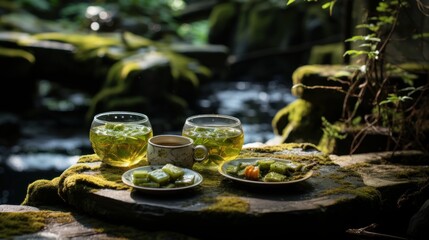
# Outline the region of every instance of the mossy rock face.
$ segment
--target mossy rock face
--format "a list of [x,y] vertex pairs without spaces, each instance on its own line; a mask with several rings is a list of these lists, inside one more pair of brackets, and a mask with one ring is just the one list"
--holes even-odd
[[282,137],[282,142],[308,142],[316,144],[320,143],[323,134],[322,127],[322,116],[329,122],[334,122],[338,120],[342,113],[344,97],[342,82],[352,73],[343,65],[305,65],[296,69],[293,74],[293,84],[292,93],[299,98],[278,111],[272,121],[272,125],[274,130],[274,134]]
[[292,76],[293,83],[292,94],[300,98],[308,101],[314,104],[327,105],[326,110],[330,110],[341,109],[344,97],[344,93],[337,91],[349,86],[343,86],[339,80],[346,80],[353,73],[343,65],[304,65],[295,70]]
[[319,106],[302,99],[298,99],[277,112],[272,121],[272,125],[274,130],[274,134],[282,137],[282,142],[304,142],[315,143],[317,144],[322,136],[321,123],[321,119],[323,113]]
[[58,194],[58,187],[59,179],[58,177],[51,180],[41,179],[34,182],[29,185],[27,190],[27,194],[22,204],[23,205],[37,206],[42,205],[60,205],[65,203],[63,201]]
[[[58,195],[67,204],[102,219],[128,224],[144,229],[179,231],[187,235],[198,237],[212,237],[218,234],[215,228],[221,227],[225,230],[231,231],[235,237],[244,236],[236,231],[240,226],[258,227],[262,224],[275,225],[280,221],[289,226],[292,232],[305,233],[303,226],[314,225],[319,233],[326,236],[343,232],[347,225],[359,222],[370,216],[369,212],[377,211],[379,203],[378,195],[376,189],[366,188],[359,177],[351,171],[340,171],[339,166],[333,163],[328,156],[320,152],[314,144],[304,143],[300,144],[283,144],[275,146],[243,149],[239,157],[245,158],[272,157],[297,161],[306,164],[314,164],[312,177],[296,184],[279,188],[260,188],[241,184],[225,178],[216,172],[201,172],[204,180],[198,187],[177,194],[167,195],[156,195],[134,190],[121,182],[121,176],[127,169],[120,169],[107,166],[96,161],[96,155],[83,155],[77,164],[69,168],[58,179]],[[29,203],[41,204],[42,200],[28,195]],[[274,230],[272,233],[261,232],[261,237],[279,234]],[[190,223],[185,227],[177,228],[177,222]],[[297,211],[306,213],[297,216]]]

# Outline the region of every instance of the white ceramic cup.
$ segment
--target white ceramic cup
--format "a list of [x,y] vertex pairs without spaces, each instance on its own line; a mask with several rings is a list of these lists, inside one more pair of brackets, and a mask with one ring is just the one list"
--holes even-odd
[[206,159],[208,155],[208,149],[203,145],[194,145],[193,139],[184,136],[176,135],[158,135],[150,138],[148,142],[147,153],[147,158],[149,165],[164,165],[170,163],[176,166],[187,168],[192,168],[194,162],[198,161],[202,161]]

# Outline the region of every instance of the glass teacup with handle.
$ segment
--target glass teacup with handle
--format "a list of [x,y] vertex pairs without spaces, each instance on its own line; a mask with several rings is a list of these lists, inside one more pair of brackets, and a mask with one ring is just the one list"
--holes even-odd
[[232,116],[215,114],[203,114],[201,115],[197,115],[187,118],[182,129],[182,135],[193,139],[195,145],[202,145],[206,146],[209,152],[208,156],[205,160],[194,164],[194,168],[198,170],[199,167],[208,168],[216,168],[222,162],[234,159],[239,155],[244,143],[244,133],[241,122],[238,118]]
[[146,161],[146,158],[148,139],[153,136],[153,131],[148,117],[144,114],[135,112],[119,111],[113,111],[109,112],[106,112],[95,115],[91,124],[89,137],[93,149],[103,163],[116,167],[129,167],[137,164],[142,161]]

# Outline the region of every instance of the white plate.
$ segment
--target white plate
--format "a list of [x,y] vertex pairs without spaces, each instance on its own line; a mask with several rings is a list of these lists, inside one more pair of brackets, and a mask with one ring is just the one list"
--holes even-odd
[[252,185],[257,186],[283,186],[293,184],[304,181],[312,176],[313,172],[314,171],[310,170],[304,174],[301,178],[293,180],[288,181],[276,182],[269,182],[250,180],[231,175],[226,172],[227,167],[231,165],[237,166],[239,163],[244,162],[254,162],[257,160],[268,160],[268,159],[277,161],[282,162],[289,163],[292,161],[288,160],[273,158],[267,158],[261,157],[263,158],[242,158],[229,161],[223,163],[219,166],[218,170],[220,174],[227,178],[238,182]]
[[162,168],[164,166],[162,165],[151,165],[147,166],[139,167],[126,171],[122,176],[122,181],[127,185],[132,187],[137,190],[145,192],[158,194],[161,193],[171,193],[180,192],[193,188],[197,186],[202,182],[203,178],[200,174],[192,170],[185,168],[181,168],[185,171],[185,176],[193,175],[194,177],[194,182],[192,185],[180,187],[168,188],[156,188],[146,187],[140,186],[133,184],[133,172],[138,170],[142,170],[151,171]]

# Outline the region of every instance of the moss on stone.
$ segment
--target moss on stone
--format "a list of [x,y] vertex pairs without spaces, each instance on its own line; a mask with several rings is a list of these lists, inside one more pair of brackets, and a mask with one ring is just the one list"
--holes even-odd
[[[131,190],[131,188],[119,181],[120,177],[125,170],[120,170],[110,167],[106,168],[98,167],[92,167],[81,165],[82,166],[72,167],[65,171],[61,176],[59,184],[59,196],[67,202],[72,205],[79,204],[85,204],[86,201],[82,200],[81,196],[92,191],[99,189],[108,189],[127,190]],[[91,170],[91,174],[85,173],[86,170]],[[111,169],[111,172],[107,171]]]
[[278,145],[270,146],[257,147],[247,148],[243,150],[240,154],[240,156],[255,155],[255,154],[266,153],[271,154],[285,150],[289,149],[298,148],[302,145],[299,144],[282,144]]
[[311,102],[305,99],[298,99],[278,111],[271,122],[274,134],[282,137],[282,142],[286,142],[290,143],[294,142],[309,143],[318,143],[323,133],[321,129],[321,117],[327,112],[326,107]]
[[77,162],[78,163],[84,163],[97,162],[101,161],[99,157],[95,154],[87,154],[89,155],[84,155],[80,156]]
[[396,175],[397,177],[406,179],[415,178],[420,176],[421,177],[428,177],[429,175],[429,169],[425,168],[427,169],[418,169],[420,170],[412,169],[404,169],[396,173]]
[[333,153],[335,149],[336,144],[336,140],[337,139],[333,138],[326,133],[324,133],[321,138],[318,145],[319,149],[324,153],[327,154]]
[[286,133],[284,131],[294,127],[299,126],[303,119],[311,113],[312,105],[310,102],[301,99],[297,99],[288,105],[278,111],[272,120],[272,125],[274,134],[282,136]]
[[218,175],[216,173],[215,175],[210,173],[211,174],[203,173],[202,174],[202,175],[204,179],[201,184],[201,186],[206,188],[217,187],[220,185],[220,181],[221,181]]
[[[311,65],[305,65],[298,68],[293,72],[292,79],[294,85],[301,84],[305,84],[304,79],[309,78],[309,76],[317,76],[321,79],[328,80],[328,78],[333,77],[339,78],[340,77],[347,77],[351,75],[352,71],[347,69],[347,66],[343,65],[319,65],[313,64]],[[304,88],[299,86],[294,86],[292,89],[292,94],[299,97],[303,95]],[[320,83],[321,86],[324,83]]]
[[27,193],[22,205],[37,206],[49,204],[55,205],[64,203],[62,199],[58,196],[58,189],[59,177],[58,177],[51,180],[41,179],[34,182],[29,185],[27,189]]
[[82,164],[77,164],[70,167],[62,173],[60,177],[55,178],[52,180],[47,180],[43,179],[35,181],[28,186],[26,196],[22,204],[30,206],[35,206],[46,205],[51,203],[55,204],[62,203],[64,199],[61,195],[61,190],[60,186],[62,185],[64,180],[69,176],[82,172],[92,170],[93,168],[89,166]]
[[88,192],[96,189],[101,189],[105,188],[123,190],[131,190],[131,188],[122,183],[121,176],[128,169],[116,168],[105,165],[95,165],[91,166],[82,162],[85,162],[91,164],[97,162],[93,159],[98,158],[93,155],[85,155],[80,158],[79,163],[68,168],[58,177],[51,180],[44,180],[46,179],[37,180],[29,185],[27,189],[27,194],[22,204],[32,206],[37,206],[49,204],[57,204],[64,203],[64,200],[69,199],[68,192],[75,191],[77,187],[80,191]]
[[225,212],[247,212],[249,209],[249,203],[238,197],[230,196],[217,196],[214,203],[202,210],[204,211]]
[[313,144],[309,143],[286,143],[273,146],[269,146],[250,148],[243,149],[239,157],[245,158],[262,157],[273,157],[277,158],[290,160],[295,161],[301,161],[305,163],[316,163],[319,165],[332,165],[334,164],[328,155],[319,152],[317,146]]
[[[422,168],[420,167],[416,168],[416,165],[409,165],[407,168],[407,164],[400,164],[397,166],[401,166],[401,170],[395,170],[394,173],[396,177],[405,178],[416,177],[421,176],[419,177],[424,177],[429,175],[429,168],[424,167]],[[361,170],[365,168],[368,168],[373,167],[377,165],[387,165],[396,166],[393,164],[385,159],[377,159],[370,162],[362,162],[356,163],[346,166],[342,167],[346,170],[356,171]],[[422,166],[427,166],[425,165],[419,165]]]
[[[347,178],[354,177],[360,177],[358,173],[347,169],[339,169],[338,173],[333,173],[324,177],[331,179],[338,184],[338,187],[328,189],[320,192],[320,196],[332,195],[343,194],[350,194],[359,198],[360,200],[379,203],[380,199],[380,194],[376,188],[368,186],[357,186],[351,182],[347,180]],[[348,200],[346,199],[348,198],[338,199],[339,202]]]
[[[324,196],[328,195],[343,194],[350,194],[359,198],[359,199],[374,203],[380,202],[381,197],[380,193],[376,188],[368,186],[356,187],[352,185],[342,185],[342,186],[324,191],[321,195]],[[344,198],[343,199],[339,199],[338,202],[345,201],[348,199]]]
[[[55,225],[71,223],[76,220],[71,212],[61,212],[44,210],[42,211],[18,212],[0,212],[0,239],[7,239],[28,234],[34,234],[45,229],[50,223]],[[106,222],[102,222],[94,219],[80,219],[79,220],[81,224],[92,228],[93,233],[88,232],[86,236],[90,238],[91,234],[96,238],[123,239],[194,239],[194,238],[178,233],[166,231],[158,231],[154,232],[150,231],[140,231],[131,226],[112,224]]]
[[247,148],[250,150],[256,152],[263,152],[272,153],[281,152],[285,150],[301,149],[304,151],[313,150],[317,151],[318,149],[316,145],[309,143],[284,143],[286,144],[282,144],[271,146],[267,146],[255,148]]
[[71,214],[67,212],[43,211],[33,211],[29,212],[0,212],[0,239],[12,238],[16,236],[27,234],[35,233],[43,229],[50,222],[65,223],[74,221]]
[[[102,165],[91,166],[83,164],[78,164],[73,166],[68,169],[60,176],[60,180],[59,185],[65,187],[75,184],[78,182],[86,182],[88,187],[93,188],[99,188],[122,189],[129,189],[129,187],[123,184],[121,178],[122,174],[130,168],[119,168],[113,167],[106,165],[100,164]],[[90,174],[86,173],[90,171]]]

